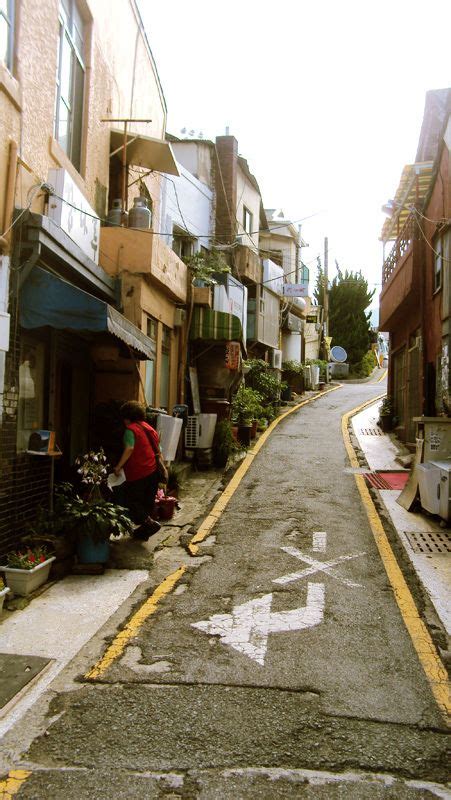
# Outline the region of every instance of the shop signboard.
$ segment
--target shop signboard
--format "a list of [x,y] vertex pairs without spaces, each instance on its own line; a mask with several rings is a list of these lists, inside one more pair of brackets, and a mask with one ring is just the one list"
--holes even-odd
[[240,356],[241,348],[239,342],[230,341],[226,343],[226,352],[225,359],[226,367],[230,370],[238,370],[240,363]]
[[296,297],[308,297],[308,284],[307,280],[299,283],[285,283],[283,286],[283,293],[285,296]]
[[55,194],[50,196],[49,201],[48,216],[52,220],[69,235],[85,254],[97,264],[99,256],[99,242],[100,220],[74,181],[65,169],[50,169],[48,176],[49,184],[54,188]]

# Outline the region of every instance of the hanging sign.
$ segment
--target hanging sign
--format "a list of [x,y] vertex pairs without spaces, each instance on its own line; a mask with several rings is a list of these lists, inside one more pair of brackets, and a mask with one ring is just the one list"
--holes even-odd
[[231,370],[238,370],[240,363],[240,356],[241,350],[239,342],[230,341],[226,343],[226,347],[225,362],[227,368]]
[[283,284],[283,293],[285,296],[298,297],[308,297],[308,281],[304,281],[300,283],[287,283]]

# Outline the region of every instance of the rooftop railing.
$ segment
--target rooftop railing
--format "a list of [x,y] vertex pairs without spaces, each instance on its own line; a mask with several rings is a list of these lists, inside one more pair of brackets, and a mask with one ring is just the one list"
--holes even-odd
[[383,285],[387,282],[395,270],[400,260],[410,249],[415,238],[416,224],[415,214],[411,214],[408,218],[399,235],[389,255],[383,264],[382,277],[382,281]]

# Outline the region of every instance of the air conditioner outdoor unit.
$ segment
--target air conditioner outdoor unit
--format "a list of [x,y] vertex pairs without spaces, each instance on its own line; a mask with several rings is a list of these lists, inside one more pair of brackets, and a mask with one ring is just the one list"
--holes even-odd
[[186,310],[181,308],[176,308],[174,314],[174,327],[181,327],[185,323],[186,315]]
[[203,413],[188,417],[187,426],[185,432],[185,447],[188,449],[203,448],[211,448],[217,419],[217,414]]
[[271,354],[271,366],[276,369],[281,369],[282,367],[282,351],[280,350],[274,349]]

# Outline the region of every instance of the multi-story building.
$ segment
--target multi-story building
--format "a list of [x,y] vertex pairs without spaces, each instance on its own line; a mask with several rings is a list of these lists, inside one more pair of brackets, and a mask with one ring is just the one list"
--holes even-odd
[[404,167],[395,197],[386,208],[390,215],[384,225],[381,236],[385,252],[387,243],[395,242],[383,263],[379,329],[390,334],[388,393],[393,397],[399,437],[412,446],[415,442],[415,417],[422,415],[431,416],[451,413],[449,365],[450,339],[451,187],[450,160],[451,134],[451,89],[427,92],[423,122],[415,162]]
[[[267,289],[276,288],[283,298],[281,325],[282,330],[281,345],[283,361],[295,360],[300,362],[306,359],[305,334],[305,312],[308,300],[309,271],[302,261],[302,248],[307,246],[301,235],[301,231],[290,221],[286,219],[284,212],[280,209],[264,209],[270,230],[261,233],[260,242],[260,252],[263,257],[264,273],[263,285]],[[297,295],[284,294],[284,285],[287,292],[287,283],[296,286]],[[274,274],[277,269],[279,278]]]
[[[161,237],[160,191],[163,173],[179,174],[170,145],[165,141],[166,107],[160,82],[136,3],[101,0],[49,0],[36,4],[18,0],[8,0],[0,6],[0,383],[1,438],[0,550],[10,547],[39,502],[47,503],[52,472],[51,458],[27,454],[30,433],[36,429],[53,430],[63,455],[56,460],[56,474],[68,474],[76,455],[94,441],[93,423],[102,404],[150,394],[148,400],[168,407],[176,400],[179,335],[175,327],[176,304],[186,301],[186,266]],[[152,227],[133,230],[121,227],[104,227],[104,221],[116,198],[124,213],[138,194],[147,198],[146,216],[152,207]]]

